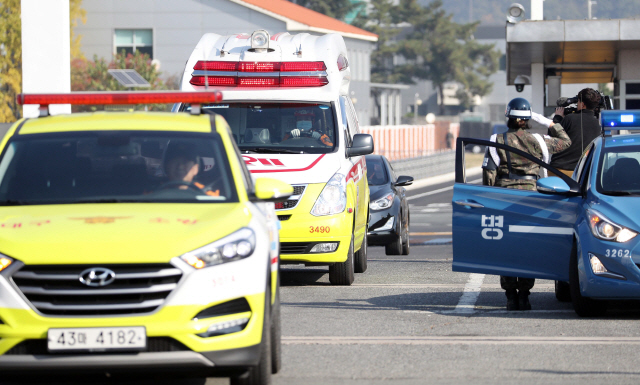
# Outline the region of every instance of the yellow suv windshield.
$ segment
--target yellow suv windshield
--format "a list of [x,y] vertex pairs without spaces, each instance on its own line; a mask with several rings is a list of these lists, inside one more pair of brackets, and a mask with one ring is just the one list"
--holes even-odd
[[5,150],[0,161],[0,205],[133,202],[238,202],[237,196],[223,144],[217,134],[166,133],[118,131],[114,132],[81,132],[25,135],[12,138]]

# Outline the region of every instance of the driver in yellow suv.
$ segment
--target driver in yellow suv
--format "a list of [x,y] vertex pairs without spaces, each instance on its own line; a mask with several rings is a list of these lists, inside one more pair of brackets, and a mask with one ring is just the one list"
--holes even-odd
[[308,136],[318,140],[326,146],[333,146],[331,139],[324,133],[322,129],[318,127],[314,127],[314,121],[315,115],[313,109],[301,108],[294,112],[296,123],[296,128],[292,130],[284,136],[283,141],[293,138],[304,136],[304,133],[310,133]]
[[199,172],[199,158],[196,151],[196,146],[189,143],[173,143],[168,146],[166,153],[164,168],[169,181],[166,185],[174,185],[180,189],[187,189],[192,185],[205,192],[206,195],[213,196],[220,196],[220,190],[213,190],[201,183],[194,181]]

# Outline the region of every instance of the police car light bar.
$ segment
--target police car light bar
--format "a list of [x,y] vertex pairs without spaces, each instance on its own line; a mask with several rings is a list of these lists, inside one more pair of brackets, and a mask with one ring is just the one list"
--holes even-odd
[[320,87],[329,83],[326,72],[327,68],[323,61],[313,62],[240,62],[218,61],[198,61],[195,65],[190,84],[198,86],[260,87]]
[[600,112],[601,126],[605,135],[610,135],[611,131],[628,130],[640,130],[640,110],[604,110]]
[[[218,103],[222,101],[222,93],[218,91],[185,92],[181,91],[150,91],[146,92],[74,92],[62,94],[18,94],[16,97],[16,102],[21,105],[34,104],[40,104],[40,117],[49,115],[48,105],[53,104],[96,105],[158,104],[189,103],[195,107],[201,104]],[[200,114],[200,108],[191,108],[192,114]]]

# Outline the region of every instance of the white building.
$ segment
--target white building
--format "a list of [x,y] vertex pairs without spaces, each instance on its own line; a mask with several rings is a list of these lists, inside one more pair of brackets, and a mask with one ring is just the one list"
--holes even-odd
[[348,52],[348,59],[352,70],[351,93],[359,118],[365,125],[369,123],[371,111],[370,103],[370,55],[378,36],[350,25],[284,0],[90,0],[84,0],[82,4],[87,13],[86,24],[80,24],[75,30],[82,38],[82,50],[87,58],[92,59],[94,55],[110,60],[116,53],[140,51],[148,54],[159,63],[163,77],[182,73],[186,61],[202,35],[209,32],[225,35],[239,33],[249,33],[262,28],[273,34],[279,32],[322,34],[338,33],[344,37]]

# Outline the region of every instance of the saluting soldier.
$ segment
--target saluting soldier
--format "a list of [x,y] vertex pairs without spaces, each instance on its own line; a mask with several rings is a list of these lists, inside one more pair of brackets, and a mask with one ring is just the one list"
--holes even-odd
[[[507,125],[508,131],[502,135],[494,134],[490,140],[497,143],[506,144],[536,157],[549,164],[550,155],[567,149],[571,144],[571,140],[560,124],[556,123],[540,114],[532,112],[529,102],[523,98],[515,98],[508,103],[505,115],[508,119]],[[536,190],[536,182],[538,178],[540,169],[539,165],[521,156],[493,147],[488,147],[485,156],[483,164],[483,184],[494,186],[527,190]],[[506,291],[507,303],[507,310],[531,310],[529,298],[530,291],[536,280],[529,278],[510,277],[500,276],[501,287]],[[548,135],[533,134],[527,130],[531,119],[549,128]]]

